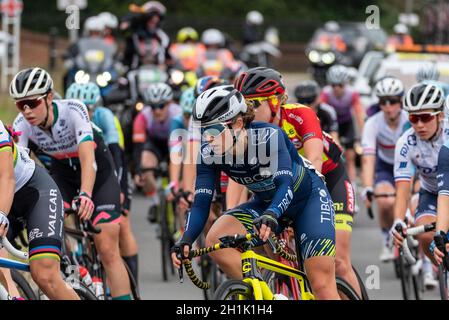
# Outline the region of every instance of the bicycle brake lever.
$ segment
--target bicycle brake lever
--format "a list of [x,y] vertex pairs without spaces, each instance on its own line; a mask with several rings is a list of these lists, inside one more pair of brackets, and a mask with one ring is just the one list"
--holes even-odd
[[183,275],[183,268],[182,257],[180,253],[179,254],[178,252],[177,257],[181,262],[180,268],[178,270],[179,279],[180,283],[183,283],[184,282]]
[[277,252],[276,246],[274,241],[272,237],[269,237],[267,241],[270,247],[274,254],[278,253]]

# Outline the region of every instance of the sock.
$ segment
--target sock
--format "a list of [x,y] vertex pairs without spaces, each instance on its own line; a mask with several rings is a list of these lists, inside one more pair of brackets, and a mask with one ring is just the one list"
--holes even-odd
[[137,284],[138,280],[138,255],[136,254],[137,255],[126,257],[122,257],[129,268]]
[[423,264],[422,269],[423,267],[423,271],[424,275],[425,273],[429,273],[433,271],[432,266],[432,264],[430,260],[426,255],[423,260]]
[[382,229],[383,241],[383,246],[389,246],[390,244],[390,230],[388,229]]
[[131,297],[131,295],[129,294],[127,295],[125,295],[116,297],[112,297],[112,300],[132,300]]

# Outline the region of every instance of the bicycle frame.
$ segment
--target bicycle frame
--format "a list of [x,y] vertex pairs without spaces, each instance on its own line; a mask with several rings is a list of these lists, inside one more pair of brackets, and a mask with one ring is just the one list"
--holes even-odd
[[268,285],[264,280],[257,267],[263,268],[286,276],[295,278],[299,283],[301,295],[301,300],[313,300],[314,298],[313,294],[307,290],[306,285],[307,277],[305,273],[281,263],[258,254],[257,254],[252,250],[248,250],[241,254],[242,262],[243,281],[249,284],[253,289],[255,300],[273,300],[274,295]]

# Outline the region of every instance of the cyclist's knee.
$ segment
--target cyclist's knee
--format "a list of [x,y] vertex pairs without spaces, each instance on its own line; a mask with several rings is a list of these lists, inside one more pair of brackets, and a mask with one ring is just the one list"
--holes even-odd
[[43,291],[47,292],[47,290],[52,290],[54,287],[56,282],[60,280],[59,269],[59,262],[54,259],[47,259],[42,259],[36,260],[30,263],[31,276],[36,283]]
[[345,256],[338,256],[337,254],[335,261],[335,270],[336,274],[342,277],[350,272],[352,268],[351,263],[349,258]]

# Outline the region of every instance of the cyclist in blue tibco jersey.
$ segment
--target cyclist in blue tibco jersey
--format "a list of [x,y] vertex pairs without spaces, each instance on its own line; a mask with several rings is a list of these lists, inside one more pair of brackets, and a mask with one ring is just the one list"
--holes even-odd
[[[226,213],[218,219],[207,234],[206,246],[218,242],[220,237],[233,234],[258,233],[259,240],[254,241],[254,245],[260,245],[267,240],[272,232],[278,231],[279,220],[292,220],[298,246],[298,254],[304,262],[313,293],[317,299],[339,299],[336,287],[335,272],[335,223],[332,201],[323,181],[310,164],[300,157],[285,133],[277,127],[267,123],[253,122],[254,112],[252,105],[247,105],[242,95],[231,86],[219,86],[206,91],[198,97],[192,113],[195,123],[200,125],[202,134],[202,145],[198,160],[194,202],[186,223],[185,233],[173,248],[172,259],[175,266],[179,268],[181,262],[177,256],[186,257],[192,244],[202,231],[206,223],[213,195],[215,178],[222,170],[234,181],[247,187],[254,195],[251,200]],[[242,279],[240,253],[234,249],[224,249],[218,253],[210,253],[211,257],[230,278]]]

